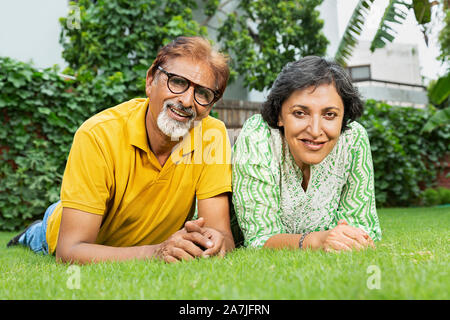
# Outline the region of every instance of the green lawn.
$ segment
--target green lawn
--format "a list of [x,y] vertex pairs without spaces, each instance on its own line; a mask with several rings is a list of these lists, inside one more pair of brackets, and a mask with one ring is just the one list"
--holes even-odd
[[449,256],[450,226],[450,207],[391,209],[378,210],[384,241],[377,243],[377,249],[360,252],[340,253],[239,249],[229,254],[224,259],[212,258],[168,265],[157,261],[152,262],[136,261],[121,263],[108,263],[71,268],[67,265],[56,264],[53,257],[39,256],[24,248],[18,247],[6,249],[6,243],[15,234],[4,232],[0,234],[0,299],[195,299],[345,299],[450,299]]

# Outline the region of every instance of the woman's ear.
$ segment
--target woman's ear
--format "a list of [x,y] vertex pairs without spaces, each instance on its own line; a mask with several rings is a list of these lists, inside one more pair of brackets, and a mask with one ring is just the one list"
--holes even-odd
[[278,118],[278,122],[277,123],[278,127],[283,127],[284,126],[281,116],[281,114]]

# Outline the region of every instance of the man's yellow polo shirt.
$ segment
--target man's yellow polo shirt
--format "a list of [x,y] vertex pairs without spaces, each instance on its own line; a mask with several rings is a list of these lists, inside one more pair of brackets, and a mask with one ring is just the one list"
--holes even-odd
[[154,244],[161,243],[183,226],[185,221],[191,218],[195,208],[195,199],[205,199],[227,192],[231,192],[231,150],[225,126],[220,120],[208,117],[197,123],[176,147],[167,161],[162,167],[149,147],[145,123],[149,99],[134,99],[99,113],[86,121],[76,132],[64,173],[61,191],[61,202],[49,218],[46,237],[50,253],[55,253],[63,207],[72,208],[103,216],[101,226],[96,240],[97,244],[120,247]]

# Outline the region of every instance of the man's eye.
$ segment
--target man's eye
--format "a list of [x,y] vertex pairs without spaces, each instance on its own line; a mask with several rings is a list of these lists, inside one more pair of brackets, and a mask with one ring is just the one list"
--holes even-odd
[[209,98],[209,94],[211,94],[204,88],[198,87],[197,90],[197,94],[203,98]]
[[180,87],[185,87],[187,83],[185,79],[177,77],[172,77],[170,81],[172,85]]

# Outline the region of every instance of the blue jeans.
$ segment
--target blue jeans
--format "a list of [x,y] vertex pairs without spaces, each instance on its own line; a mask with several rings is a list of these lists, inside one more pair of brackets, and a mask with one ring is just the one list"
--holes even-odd
[[47,256],[48,252],[48,244],[46,240],[46,233],[47,229],[48,219],[54,211],[55,207],[59,204],[60,200],[48,207],[45,213],[42,221],[33,225],[19,238],[18,243],[28,247],[36,253],[41,253]]

